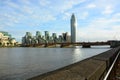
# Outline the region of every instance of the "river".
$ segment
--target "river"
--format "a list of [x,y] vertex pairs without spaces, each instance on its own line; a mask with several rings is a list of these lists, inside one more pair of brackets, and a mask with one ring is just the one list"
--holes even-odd
[[24,80],[41,74],[58,69],[59,68],[69,65],[82,60],[87,58],[101,53],[110,49],[108,46],[97,46],[99,47],[85,48],[78,47],[74,48],[0,48],[0,80]]

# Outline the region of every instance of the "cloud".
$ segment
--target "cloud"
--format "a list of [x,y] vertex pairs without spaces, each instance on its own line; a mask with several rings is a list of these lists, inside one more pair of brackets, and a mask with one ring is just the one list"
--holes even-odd
[[75,0],[77,1],[72,0],[66,1],[68,0],[61,0],[57,1],[55,0],[54,3],[56,3],[49,6],[50,7],[49,10],[50,8],[52,12],[54,9],[55,13],[59,13],[57,14],[62,13],[63,13],[67,11],[72,9],[72,7],[73,9],[75,5],[81,4],[87,0]]
[[87,8],[91,9],[96,7],[96,5],[92,3],[90,4],[88,4],[86,8]]
[[[114,1],[114,0],[109,0],[108,2],[107,0],[94,0],[94,1],[90,1],[90,3],[87,3],[87,5],[86,8],[88,8],[88,10],[95,8],[95,11],[97,11],[98,13],[101,13],[101,15],[109,15],[115,12],[116,10],[119,10],[117,9],[120,3],[119,0]],[[100,15],[100,14],[99,15]]]
[[[43,9],[37,5],[35,7],[33,2],[32,4],[32,0],[20,0],[19,2],[19,0],[15,2],[10,0],[6,0],[5,2],[4,0],[4,5],[5,7],[2,8],[2,13],[0,13],[0,19],[2,24],[1,25],[5,27],[11,26],[15,27],[14,26],[18,24],[19,25],[26,26],[24,25],[28,26],[32,26],[27,23],[32,23],[32,25],[36,26],[34,25],[38,24],[38,22],[42,24],[42,23],[55,20],[56,18],[50,13],[51,12],[47,10],[49,9]],[[6,10],[6,6],[8,8],[8,10]],[[46,0],[41,0],[44,1]]]
[[50,4],[50,1],[46,0],[40,0],[39,2],[40,6],[44,6],[42,7],[47,6]]
[[9,0],[5,1],[4,3],[7,7],[13,9],[11,8],[16,9],[20,9],[19,5],[15,4],[17,3],[12,2]]
[[42,20],[41,22],[44,22],[53,21],[57,19],[52,15],[50,14],[46,14],[43,16],[36,14],[35,14],[31,16],[32,19],[37,20],[37,21]]
[[63,16],[63,20],[68,20],[71,16],[71,14],[67,12],[65,12]]
[[115,13],[113,16],[113,18],[118,19],[120,19],[120,13]]
[[83,12],[81,16],[81,19],[86,19],[88,17],[89,13],[87,12]]
[[107,15],[113,13],[114,12],[113,7],[108,5],[108,7],[107,5],[102,13],[103,14]]
[[34,8],[32,8],[28,6],[23,6],[21,10],[24,14],[32,15],[34,12]]
[[24,5],[31,5],[32,4],[31,1],[33,0],[17,0]]
[[[19,13],[13,12],[8,12],[10,13],[1,14],[0,19],[1,23],[3,23],[4,27],[9,27],[7,26],[12,27],[14,27],[15,24],[21,23],[22,20],[26,18],[23,17],[25,16]],[[11,24],[13,25],[10,25]]]
[[109,18],[97,18],[93,20],[90,22],[89,23],[89,24],[84,27],[79,27],[78,30],[78,36],[77,34],[78,38],[79,36],[78,41],[102,41],[111,40],[114,39],[112,40],[116,39],[120,40],[120,37],[118,33],[120,33],[120,24],[117,23],[120,23],[120,18],[119,19],[116,17],[120,17],[120,16],[118,12],[117,14],[115,14]]

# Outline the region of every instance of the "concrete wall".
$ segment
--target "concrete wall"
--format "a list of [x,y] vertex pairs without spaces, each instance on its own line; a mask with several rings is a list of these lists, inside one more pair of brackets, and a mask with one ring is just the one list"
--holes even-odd
[[33,78],[32,78],[28,80],[103,80],[104,77],[112,63],[115,57],[120,50],[120,47],[116,47],[118,48],[114,48],[108,51],[102,53],[96,56],[94,56],[92,57],[79,62],[65,67],[54,71],[43,74],[44,75],[37,76]]

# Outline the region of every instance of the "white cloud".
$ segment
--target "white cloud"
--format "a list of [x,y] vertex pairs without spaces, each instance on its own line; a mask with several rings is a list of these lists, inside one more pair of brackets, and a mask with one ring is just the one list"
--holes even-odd
[[61,0],[53,2],[56,3],[49,6],[49,8],[53,11],[55,11],[55,13],[59,13],[57,14],[62,13],[63,13],[67,11],[67,10],[71,10],[74,6],[82,3],[86,1],[87,0],[75,0],[77,1],[72,0],[66,1],[68,0]]
[[[95,9],[99,12],[101,12],[101,14],[106,15],[112,14],[112,13],[116,11],[120,3],[119,0],[108,0],[110,1],[106,0],[93,0],[95,1],[91,1],[91,3],[87,5],[88,9],[92,8],[97,8]],[[91,8],[89,8],[89,7],[90,7]]]
[[118,36],[119,34],[117,33],[120,33],[120,24],[116,24],[116,23],[120,23],[120,19],[114,18],[117,16],[119,16],[119,12],[118,14],[113,15],[113,17],[109,18],[97,18],[91,21],[87,26],[80,28],[78,28],[79,32],[78,30],[78,37],[79,37],[78,41],[104,41],[109,40],[116,39],[120,40],[120,36]]
[[35,14],[31,16],[32,19],[37,20],[43,20],[40,22],[44,22],[56,20],[56,19],[53,15],[49,14],[47,14],[43,16],[36,14]]
[[40,0],[39,2],[40,6],[48,6],[50,3],[50,1],[46,0]]
[[20,0],[20,2],[26,5],[30,5],[31,4],[30,0]]
[[63,16],[63,20],[66,20],[70,18],[71,16],[71,14],[67,12],[65,12]]
[[106,6],[103,12],[102,13],[102,14],[106,14],[106,15],[110,14],[114,12],[113,7],[108,5],[109,6]]
[[[8,25],[8,22],[12,24],[13,27],[13,24],[17,24],[18,23],[23,19],[24,19],[23,15],[20,14],[15,12],[11,12],[9,13],[1,14],[1,17],[2,21],[0,21],[4,23],[2,24],[7,24]],[[7,26],[3,26],[6,27],[7,27]],[[10,25],[9,24],[9,26],[10,26]]]
[[[120,31],[117,30],[120,29],[120,26],[118,26],[118,27],[111,30],[108,30],[103,28],[103,29],[100,29],[96,27],[96,28],[95,27],[93,28],[94,27],[80,28],[78,29],[79,30],[78,33],[77,33],[78,35],[77,36],[78,36],[78,41],[107,41],[107,40],[119,39],[120,40],[120,36],[118,36],[119,34],[118,33],[120,33]],[[115,38],[116,35],[116,38]],[[117,33],[117,34],[116,34]]]
[[86,8],[87,8],[91,9],[96,7],[96,5],[92,3],[90,4],[88,4]]
[[20,9],[20,7],[16,4],[10,1],[6,1],[5,3],[8,7],[16,9]]
[[52,15],[47,15],[43,17],[44,19],[45,20],[49,21],[56,20],[56,18]]
[[28,6],[23,6],[21,10],[23,12],[29,14],[29,15],[34,13],[34,8],[32,8]]
[[115,13],[113,16],[113,18],[118,19],[120,19],[120,13]]
[[89,15],[89,13],[88,12],[84,12],[80,14],[79,15],[80,19],[86,19]]
[[8,22],[10,23],[6,23],[4,24],[4,28],[7,27],[5,28],[9,27],[13,27],[14,25],[14,23]]

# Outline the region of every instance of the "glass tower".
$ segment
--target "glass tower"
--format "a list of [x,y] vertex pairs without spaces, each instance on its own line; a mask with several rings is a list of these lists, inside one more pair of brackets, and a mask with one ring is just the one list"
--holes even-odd
[[72,14],[71,19],[71,43],[75,43],[76,41],[76,30],[77,24],[76,19],[74,14]]

